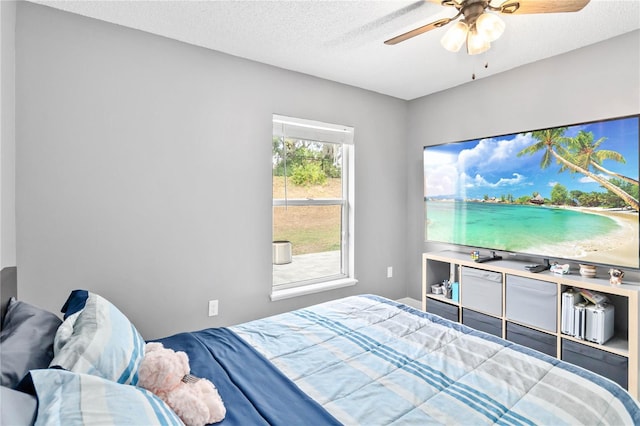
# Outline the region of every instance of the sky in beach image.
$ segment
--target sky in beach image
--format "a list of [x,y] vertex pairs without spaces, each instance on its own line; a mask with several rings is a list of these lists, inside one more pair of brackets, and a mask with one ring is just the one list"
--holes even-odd
[[[424,160],[425,197],[448,199],[481,199],[486,196],[499,198],[506,195],[512,195],[514,199],[537,192],[546,198],[551,198],[551,190],[558,183],[562,184],[568,191],[579,190],[584,192],[605,191],[598,183],[580,173],[572,173],[567,170],[560,172],[560,167],[554,158],[547,168],[542,169],[540,165],[544,149],[530,155],[518,156],[519,151],[538,142],[528,132],[424,147]],[[639,116],[624,118],[569,126],[564,137],[575,137],[580,131],[593,132],[593,141],[605,138],[604,142],[600,144],[599,149],[614,151],[625,157],[626,163],[609,160],[603,162],[601,166],[618,173],[638,180]],[[590,171],[609,179],[609,176],[592,169]]]

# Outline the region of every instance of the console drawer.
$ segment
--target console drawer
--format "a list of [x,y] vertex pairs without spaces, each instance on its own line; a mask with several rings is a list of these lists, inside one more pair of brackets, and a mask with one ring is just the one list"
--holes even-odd
[[502,337],[502,320],[494,317],[473,311],[469,309],[463,308],[462,313],[462,323],[477,330],[479,330],[498,337]]
[[506,329],[506,339],[513,342],[530,348],[554,357],[557,357],[557,343],[556,336],[532,329],[513,323],[507,322]]
[[617,383],[624,388],[628,390],[628,358],[576,342],[562,339],[562,360],[577,365],[601,375]]
[[433,299],[427,298],[426,303],[426,311],[433,314],[438,315],[446,319],[456,322],[458,322],[458,308],[457,306],[435,300]]

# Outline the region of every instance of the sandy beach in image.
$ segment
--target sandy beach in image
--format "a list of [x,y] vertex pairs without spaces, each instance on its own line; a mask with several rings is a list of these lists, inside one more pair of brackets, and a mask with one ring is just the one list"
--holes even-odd
[[572,258],[580,261],[616,265],[638,265],[639,260],[640,242],[638,237],[639,221],[639,212],[624,210],[611,210],[596,208],[561,207],[585,213],[601,215],[615,220],[620,225],[618,229],[608,234],[600,236],[596,239],[588,239],[557,244],[553,245],[553,252],[566,254],[566,258]]

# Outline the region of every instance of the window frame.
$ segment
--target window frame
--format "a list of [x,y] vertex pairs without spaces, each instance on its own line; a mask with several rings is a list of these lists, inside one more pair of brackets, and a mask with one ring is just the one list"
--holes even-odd
[[272,137],[291,138],[314,141],[322,143],[333,143],[342,145],[342,163],[341,168],[342,198],[301,199],[281,198],[273,198],[272,192],[272,240],[273,238],[273,208],[287,206],[321,206],[336,205],[341,206],[341,239],[340,243],[341,261],[340,272],[333,275],[278,284],[273,284],[273,264],[272,270],[271,300],[274,301],[349,286],[356,285],[354,262],[354,159],[353,128],[310,120],[296,118],[274,114]]

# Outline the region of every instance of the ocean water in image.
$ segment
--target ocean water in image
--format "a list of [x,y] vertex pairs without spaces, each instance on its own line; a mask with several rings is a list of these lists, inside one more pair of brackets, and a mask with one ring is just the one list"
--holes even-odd
[[543,247],[575,241],[590,240],[619,229],[617,222],[609,217],[581,212],[569,209],[543,206],[455,201],[426,201],[426,231],[428,240],[451,243],[481,248],[532,253],[541,253]]

